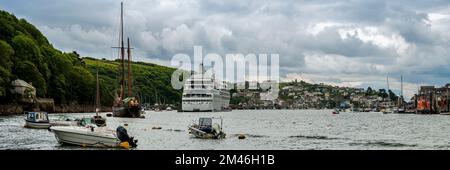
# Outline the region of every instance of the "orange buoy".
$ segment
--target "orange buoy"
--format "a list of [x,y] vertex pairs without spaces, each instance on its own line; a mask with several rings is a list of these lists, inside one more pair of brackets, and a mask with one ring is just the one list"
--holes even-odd
[[131,148],[130,147],[129,142],[125,141],[126,142],[122,142],[118,145],[122,148],[127,149]]

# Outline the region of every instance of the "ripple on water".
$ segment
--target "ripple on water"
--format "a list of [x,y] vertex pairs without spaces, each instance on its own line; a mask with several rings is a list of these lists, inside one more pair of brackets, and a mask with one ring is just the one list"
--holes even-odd
[[317,135],[296,135],[294,136],[289,136],[289,138],[294,138],[309,139],[314,139],[327,140],[331,140],[340,139],[342,138],[332,137]]
[[166,129],[163,131],[167,131],[180,132],[185,132],[185,130],[175,129]]
[[[251,134],[243,134],[244,135],[247,137],[256,138],[267,138],[270,136],[265,135],[261,135]],[[230,134],[229,136],[233,137],[237,137],[241,135],[243,135],[241,134]]]
[[416,147],[419,145],[415,144],[408,144],[396,142],[382,141],[368,141],[364,142],[353,142],[348,144],[351,146],[371,146],[388,147]]

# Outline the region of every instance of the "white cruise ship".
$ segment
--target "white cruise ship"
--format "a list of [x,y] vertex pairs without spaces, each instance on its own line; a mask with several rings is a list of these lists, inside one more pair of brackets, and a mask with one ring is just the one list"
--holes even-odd
[[227,84],[223,82],[216,82],[214,75],[209,75],[204,73],[203,65],[200,65],[200,69],[198,73],[192,75],[185,82],[182,98],[182,112],[200,112],[219,111],[229,108],[230,96],[229,90],[226,89]]

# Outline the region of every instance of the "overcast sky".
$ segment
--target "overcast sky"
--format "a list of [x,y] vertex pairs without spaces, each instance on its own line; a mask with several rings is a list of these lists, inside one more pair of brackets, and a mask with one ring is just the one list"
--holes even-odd
[[[397,93],[400,88],[400,75],[403,75],[405,95],[409,97],[417,90],[419,84],[424,84],[441,86],[450,81],[450,44],[450,1],[441,0],[425,0],[421,1],[407,0],[386,1],[380,0],[367,0],[363,1],[349,0],[344,1],[328,0],[301,1],[297,0],[270,1],[258,0],[251,1],[241,0],[211,1],[189,0],[135,0],[124,1],[125,19],[125,35],[129,36],[135,49],[134,57],[139,60],[168,65],[173,55],[179,53],[192,54],[193,45],[202,45],[205,52],[213,52],[223,55],[230,53],[278,53],[280,57],[280,75],[283,80],[297,79],[313,83],[322,83],[344,86],[361,87],[386,88],[386,76],[389,75],[390,87]],[[110,48],[118,43],[120,1],[112,0],[32,0],[21,0],[7,1],[0,1],[0,8],[13,13],[20,18],[25,18],[40,29],[55,47],[64,51],[76,51],[82,55],[98,58],[117,59],[117,52]]]

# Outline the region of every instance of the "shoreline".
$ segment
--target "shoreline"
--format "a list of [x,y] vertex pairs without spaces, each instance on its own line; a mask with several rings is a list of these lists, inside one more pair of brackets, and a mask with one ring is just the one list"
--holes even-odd
[[[50,113],[48,114],[57,113],[91,113],[95,112],[95,105],[81,105],[77,104],[67,105],[68,104],[62,105],[56,105],[52,107],[31,107],[26,105],[14,103],[10,103],[12,104],[0,104],[0,116],[20,115],[24,113],[24,111],[44,111]],[[104,106],[101,107],[102,112],[112,112],[112,107]]]

